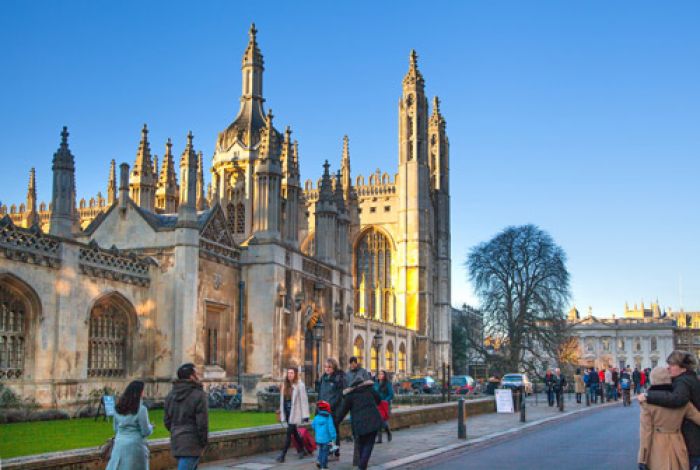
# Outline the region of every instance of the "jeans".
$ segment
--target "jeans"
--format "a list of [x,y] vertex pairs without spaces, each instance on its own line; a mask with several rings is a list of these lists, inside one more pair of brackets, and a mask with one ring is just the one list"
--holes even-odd
[[356,436],[356,447],[358,451],[358,460],[357,465],[360,470],[367,470],[368,464],[375,442],[377,431],[371,433],[359,436]]
[[[340,422],[336,416],[334,414],[333,419],[333,423],[335,428],[336,434],[336,436],[335,445],[339,447],[340,445],[340,433],[339,428]],[[339,451],[340,450],[336,451],[336,454],[339,455]]]
[[176,457],[178,463],[177,470],[195,470],[197,469],[200,457]]
[[589,389],[590,397],[590,402],[596,403],[597,401],[598,384],[595,384],[595,383],[590,385]]
[[328,468],[328,460],[330,447],[331,443],[327,443],[323,444],[318,444],[318,457],[317,459],[319,464],[322,469]]
[[552,388],[547,388],[547,397],[548,403],[550,407],[553,406],[554,402],[554,392]]
[[636,395],[640,393],[641,385],[636,383],[635,383],[634,387],[635,393],[634,391],[635,395]]
[[282,453],[285,456],[291,444],[292,436],[293,434],[295,438],[295,445],[298,452],[303,452],[303,444],[302,439],[299,433],[296,425],[292,424],[288,424],[286,430],[286,434],[284,447]]
[[695,470],[696,468],[700,468],[700,456],[690,456],[689,458],[690,468],[691,470]]

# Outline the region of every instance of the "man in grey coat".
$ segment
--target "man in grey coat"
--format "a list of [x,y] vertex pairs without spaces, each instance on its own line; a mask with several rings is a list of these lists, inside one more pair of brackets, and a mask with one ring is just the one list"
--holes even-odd
[[197,375],[194,364],[187,363],[180,366],[177,372],[178,379],[174,381],[172,390],[165,399],[165,406],[164,423],[170,434],[171,452],[178,462],[178,470],[196,470],[199,460],[206,447],[208,440],[208,419],[207,396]]
[[357,356],[352,356],[349,360],[349,369],[346,374],[345,383],[349,385],[353,383],[356,377],[360,377],[363,381],[366,380],[370,380],[371,376],[369,372],[363,368],[359,366]]

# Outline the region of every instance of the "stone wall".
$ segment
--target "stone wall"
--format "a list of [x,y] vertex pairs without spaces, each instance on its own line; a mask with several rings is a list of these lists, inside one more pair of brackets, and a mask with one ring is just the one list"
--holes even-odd
[[[210,433],[209,445],[203,462],[244,456],[271,451],[282,447],[285,435],[285,428],[281,425],[271,425],[243,429]],[[83,449],[7,459],[2,462],[4,470],[32,469],[73,470],[81,469],[96,470],[104,468],[104,463],[99,461],[99,448]],[[458,410],[456,403],[442,403],[411,408],[398,409],[392,413],[391,423],[393,429],[398,429],[448,420],[456,419]],[[155,470],[162,470],[175,467],[176,463],[170,455],[168,438],[148,441],[151,452],[150,469]],[[466,401],[465,407],[467,417],[480,414],[494,412],[494,403],[492,398],[485,398]],[[341,426],[341,435],[348,435],[350,431],[350,424],[346,419]]]

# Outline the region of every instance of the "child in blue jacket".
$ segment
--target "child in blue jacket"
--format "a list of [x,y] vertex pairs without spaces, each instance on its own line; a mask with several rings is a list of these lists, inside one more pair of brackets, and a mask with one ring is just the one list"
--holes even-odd
[[331,413],[331,408],[329,403],[325,401],[319,401],[317,404],[317,411],[312,424],[314,430],[315,438],[319,450],[318,455],[317,467],[323,469],[328,469],[328,457],[331,444],[336,440],[336,432]]

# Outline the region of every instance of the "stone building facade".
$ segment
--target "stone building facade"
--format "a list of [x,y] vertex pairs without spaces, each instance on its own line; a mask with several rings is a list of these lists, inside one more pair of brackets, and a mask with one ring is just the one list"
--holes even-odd
[[674,335],[675,323],[672,319],[659,317],[639,318],[596,318],[590,311],[587,317],[581,319],[575,307],[569,314],[569,324],[572,334],[578,341],[578,348],[579,366],[600,368],[609,366],[621,368],[628,365],[639,368],[652,368],[656,366],[665,364],[665,360],[674,348]]
[[35,175],[31,170],[26,204],[1,207],[0,238],[0,381],[45,405],[64,406],[78,401],[105,384],[120,389],[132,378],[145,379],[150,396],[163,396],[178,364],[196,362],[207,380],[236,380],[240,374],[249,393],[280,380],[287,365],[299,366],[307,382],[315,380],[320,359],[337,356],[343,365],[353,353],[371,370],[387,369],[401,376],[432,372],[450,357],[450,282],[449,144],[437,97],[430,111],[415,52],[411,53],[399,105],[399,170],[392,176],[379,170],[367,178],[351,175],[349,138],[344,139],[338,172],[332,172],[327,161],[317,185],[300,182],[300,150],[288,126],[282,133],[275,128],[271,111],[264,111],[263,84],[264,63],[253,25],[242,61],[242,91],[238,116],[218,135],[210,169],[211,185],[205,187],[203,154],[196,150],[191,132],[177,164],[169,139],[160,163],[152,153],[147,126],[143,126],[134,165],[111,163],[105,196],[76,200],[76,171],[65,127],[53,163],[52,203],[37,203]]

